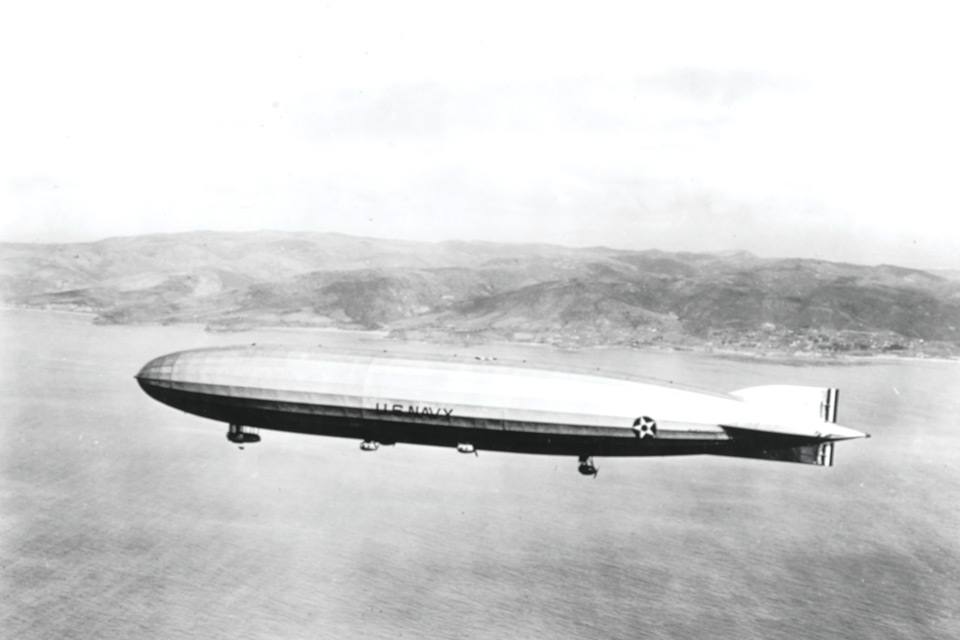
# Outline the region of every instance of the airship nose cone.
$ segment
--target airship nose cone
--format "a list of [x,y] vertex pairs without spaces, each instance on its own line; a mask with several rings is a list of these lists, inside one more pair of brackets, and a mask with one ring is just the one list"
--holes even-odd
[[175,363],[181,354],[175,353],[158,357],[146,363],[135,376],[141,384],[150,381],[171,381]]
[[146,363],[135,376],[140,387],[147,395],[164,404],[171,404],[168,393],[174,379],[175,365],[181,354],[179,352],[158,357]]

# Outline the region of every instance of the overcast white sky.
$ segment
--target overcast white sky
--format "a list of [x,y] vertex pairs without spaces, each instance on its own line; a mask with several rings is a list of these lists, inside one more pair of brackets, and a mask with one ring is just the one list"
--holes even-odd
[[93,240],[107,236],[183,230],[313,230],[420,240],[468,239],[704,251],[742,249],[760,254],[960,269],[960,69],[959,10],[951,3],[667,2],[653,8],[639,3],[405,2],[211,3],[14,3],[0,11],[0,240],[29,242]]

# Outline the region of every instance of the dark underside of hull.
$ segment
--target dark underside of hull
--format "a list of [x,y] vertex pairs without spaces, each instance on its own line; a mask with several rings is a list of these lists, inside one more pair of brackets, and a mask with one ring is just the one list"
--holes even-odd
[[735,441],[697,441],[654,438],[584,436],[536,430],[507,430],[491,427],[489,422],[461,420],[458,424],[416,420],[402,414],[387,413],[374,416],[350,415],[357,410],[271,400],[257,400],[186,391],[157,385],[148,380],[137,379],[145,392],[158,401],[186,412],[221,422],[262,429],[378,442],[382,444],[406,443],[454,448],[461,443],[469,443],[479,450],[553,455],[625,457],[708,454],[742,456],[762,450],[796,446],[800,441],[777,437],[776,442],[751,438]]

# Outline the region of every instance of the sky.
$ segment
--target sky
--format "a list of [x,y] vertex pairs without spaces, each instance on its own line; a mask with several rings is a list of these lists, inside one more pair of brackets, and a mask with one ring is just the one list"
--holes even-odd
[[785,256],[930,268],[960,269],[960,125],[960,42],[954,30],[960,10],[949,3],[783,2],[468,2],[217,3],[6,3],[0,19],[0,240],[18,242],[84,242],[110,236],[205,229],[322,231],[428,241],[454,239],[693,251],[747,250],[762,256]]

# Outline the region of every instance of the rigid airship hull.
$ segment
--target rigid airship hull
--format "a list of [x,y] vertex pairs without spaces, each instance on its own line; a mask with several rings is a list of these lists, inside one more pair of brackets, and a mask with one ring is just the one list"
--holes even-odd
[[657,456],[707,453],[828,464],[832,459],[832,441],[864,435],[831,423],[831,407],[824,405],[832,390],[806,389],[805,402],[824,398],[803,417],[774,415],[777,403],[758,402],[755,387],[750,402],[736,395],[710,393],[646,381],[565,371],[543,370],[468,359],[424,359],[399,356],[339,353],[321,348],[252,346],[193,350],[170,354],[151,361],[136,375],[140,386],[154,399],[187,412],[230,424],[234,436],[245,427],[357,439],[366,444],[408,443],[459,448],[462,452],[480,450],[579,456]]

